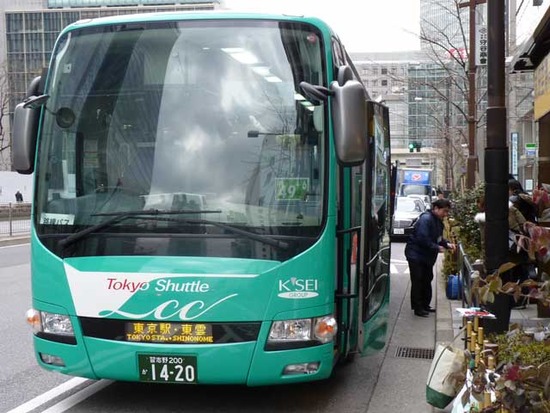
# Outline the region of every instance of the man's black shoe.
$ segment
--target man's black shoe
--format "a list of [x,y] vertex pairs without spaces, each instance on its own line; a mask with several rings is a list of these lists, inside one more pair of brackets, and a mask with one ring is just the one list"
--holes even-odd
[[428,317],[429,313],[427,311],[421,310],[414,310],[414,315],[421,317]]
[[430,312],[435,313],[436,311],[436,309],[431,307],[427,307],[424,309],[426,312]]

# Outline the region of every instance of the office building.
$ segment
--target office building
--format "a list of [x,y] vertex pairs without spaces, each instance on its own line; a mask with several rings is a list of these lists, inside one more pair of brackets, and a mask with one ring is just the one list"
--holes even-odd
[[[0,55],[5,58],[4,73],[0,74],[7,82],[7,94],[2,92],[2,96],[9,97],[9,102],[1,102],[5,108],[3,121],[4,131],[3,140],[9,139],[9,124],[6,113],[12,113],[16,104],[24,99],[29,83],[47,67],[57,36],[65,26],[78,20],[124,14],[169,11],[211,10],[217,7],[220,1],[196,0],[177,1],[155,0],[0,0],[0,7],[4,14],[4,18],[0,20]],[[8,151],[2,151],[0,158],[0,169],[9,169],[11,163]]]

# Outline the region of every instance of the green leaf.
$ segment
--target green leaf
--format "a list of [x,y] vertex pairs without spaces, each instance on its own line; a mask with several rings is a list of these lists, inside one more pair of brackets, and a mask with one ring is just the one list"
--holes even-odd
[[517,264],[512,262],[507,262],[503,264],[498,268],[497,272],[499,275],[504,273],[508,271],[517,266]]

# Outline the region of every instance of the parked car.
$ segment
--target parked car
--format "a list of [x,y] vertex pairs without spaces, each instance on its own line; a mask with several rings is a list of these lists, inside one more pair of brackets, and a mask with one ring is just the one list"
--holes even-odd
[[415,223],[418,218],[426,209],[425,203],[420,199],[404,196],[406,197],[397,197],[392,227],[392,238],[401,238],[405,239],[412,232]]
[[430,196],[428,195],[422,195],[415,194],[411,195],[408,195],[408,197],[422,200],[425,205],[426,209],[431,209],[431,203],[433,202]]

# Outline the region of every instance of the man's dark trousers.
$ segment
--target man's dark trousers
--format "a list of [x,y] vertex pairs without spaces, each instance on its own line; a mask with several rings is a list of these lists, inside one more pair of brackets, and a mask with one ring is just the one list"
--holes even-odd
[[430,305],[432,298],[432,289],[431,285],[433,278],[433,266],[426,263],[408,260],[411,283],[411,292],[410,296],[411,300],[411,308],[414,310],[426,310]]

